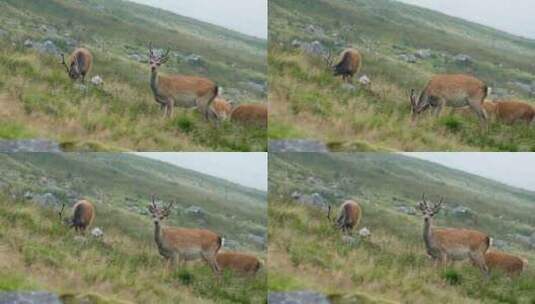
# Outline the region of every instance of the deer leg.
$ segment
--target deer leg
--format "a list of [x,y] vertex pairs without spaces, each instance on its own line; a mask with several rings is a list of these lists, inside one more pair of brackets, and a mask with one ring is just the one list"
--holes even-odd
[[470,256],[470,258],[475,265],[477,265],[480,270],[488,276],[489,272],[483,254],[479,253],[471,253]]
[[486,122],[487,122],[488,118],[488,115],[482,105],[480,101],[471,101],[469,102],[471,109],[475,112],[478,117],[480,121],[480,125],[483,127],[488,126]]
[[207,255],[209,254],[201,253],[201,255],[203,259],[211,268],[213,272],[218,273],[220,272],[220,269],[217,263],[215,258],[215,254]]
[[167,117],[172,117],[174,110],[174,100],[171,98],[169,98],[166,105],[167,109],[166,113]]

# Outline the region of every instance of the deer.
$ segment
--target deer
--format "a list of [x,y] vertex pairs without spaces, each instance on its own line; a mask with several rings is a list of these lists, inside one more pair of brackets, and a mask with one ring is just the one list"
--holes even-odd
[[468,75],[458,74],[455,75],[447,74],[436,75],[430,80],[417,98],[415,93],[415,89],[411,89],[410,96],[410,100],[412,119],[414,121],[418,115],[429,108],[433,109],[434,114],[438,117],[444,107],[459,108],[469,106],[479,119],[481,123],[487,121],[487,114],[483,106],[484,101],[488,94],[489,90],[487,86],[483,82],[476,78]]
[[74,227],[75,231],[85,233],[86,229],[93,223],[96,215],[95,213],[95,209],[92,203],[86,200],[79,200],[73,207],[73,217],[64,219],[63,214],[65,207],[64,203],[58,215],[60,220],[61,221],[70,228]]
[[211,121],[212,120],[225,120],[230,118],[232,110],[232,104],[223,98],[217,97],[213,102],[209,113]]
[[504,252],[495,250],[490,250],[485,253],[485,258],[486,264],[490,270],[499,270],[504,272],[511,276],[519,275],[521,273],[526,270],[528,264],[526,260],[516,256],[508,254]]
[[196,108],[200,110],[206,120],[209,120],[209,110],[212,103],[219,93],[219,87],[211,80],[207,78],[201,77],[181,75],[158,75],[158,68],[169,60],[169,56],[170,50],[168,49],[162,54],[156,55],[150,43],[149,48],[149,63],[151,70],[150,86],[156,101],[164,112],[164,116],[171,117],[175,106],[186,108]]
[[152,196],[152,201],[148,208],[154,222],[154,238],[160,255],[166,259],[168,263],[168,269],[171,266],[175,267],[178,261],[182,265],[187,261],[199,259],[203,259],[215,274],[220,272],[216,257],[222,245],[222,238],[212,231],[205,229],[196,229],[173,227],[162,227],[161,222],[167,218],[171,213],[174,202],[170,202],[165,208],[157,205],[155,196]]
[[268,118],[268,110],[266,104],[243,104],[236,107],[232,112],[230,116],[232,122],[234,122],[246,125],[255,125],[260,127],[267,128]]
[[85,77],[91,71],[93,61],[93,57],[91,53],[88,49],[84,48],[77,48],[70,56],[68,66],[65,60],[65,56],[62,52],[61,56],[62,60],[61,64],[65,67],[67,73],[72,80],[77,80],[81,78],[82,83],[85,82]]
[[489,115],[506,124],[511,125],[516,123],[523,122],[527,124],[528,126],[535,122],[535,108],[528,103],[516,100],[500,100],[498,101],[488,101],[483,104],[485,109]]
[[433,227],[432,219],[441,209],[443,198],[441,198],[438,204],[434,203],[430,204],[425,199],[424,193],[421,200],[417,205],[417,209],[421,211],[424,217],[423,238],[428,256],[437,262],[441,262],[442,266],[446,266],[450,262],[457,260],[463,260],[469,258],[474,265],[478,266],[481,271],[488,275],[488,268],[485,261],[485,255],[490,245],[490,238],[487,234],[474,230],[469,229],[447,228],[441,228]]
[[342,79],[347,82],[351,82],[354,75],[359,73],[362,65],[362,57],[359,51],[355,49],[350,48],[345,50],[341,53],[341,58],[337,64],[334,64],[334,59],[330,50],[327,55],[324,56],[324,59],[329,67],[329,68],[333,70],[334,76],[342,76]]
[[245,274],[253,275],[258,272],[262,265],[258,258],[254,256],[242,253],[234,252],[221,252],[217,254],[216,259],[219,266],[223,270],[227,269],[238,273]]
[[331,205],[328,206],[328,212],[327,216],[328,220],[333,222],[333,223],[337,229],[341,229],[345,234],[351,234],[354,229],[359,225],[362,215],[362,211],[360,205],[356,202],[352,200],[347,200],[340,206],[339,213],[338,217],[336,219],[331,219]]

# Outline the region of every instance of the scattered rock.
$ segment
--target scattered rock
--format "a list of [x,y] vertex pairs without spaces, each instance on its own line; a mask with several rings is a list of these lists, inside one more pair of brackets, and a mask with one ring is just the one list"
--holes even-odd
[[195,216],[196,217],[203,217],[205,216],[205,212],[201,207],[195,206],[191,206],[185,210],[185,213],[191,215]]
[[342,242],[347,245],[352,247],[356,247],[359,245],[360,241],[359,239],[351,236],[345,235],[343,235],[342,238]]
[[421,50],[417,50],[414,55],[418,58],[421,59],[427,59],[431,57],[432,55],[432,51],[429,49],[419,49]]
[[196,54],[191,54],[187,56],[184,59],[187,63],[198,66],[201,65],[203,61],[201,56]]
[[29,40],[31,39],[26,39],[28,40],[25,40],[23,44],[25,47],[29,48],[33,47],[33,41]]
[[78,242],[85,242],[86,240],[86,238],[85,237],[80,235],[76,235],[73,239]]
[[473,214],[473,212],[470,208],[462,206],[457,206],[451,210],[451,213],[455,216],[467,216]]
[[268,304],[331,304],[325,295],[316,292],[308,291],[296,291],[292,292],[270,292],[268,295]]
[[0,152],[53,152],[61,152],[60,148],[58,143],[53,141],[47,140],[42,140],[37,139],[33,140],[0,140]]
[[252,81],[242,82],[243,85],[252,91],[262,94],[267,94],[267,86],[266,84],[262,84]]
[[223,248],[233,250],[240,248],[241,246],[238,241],[227,239],[223,239]]
[[500,99],[498,98],[503,98],[507,97],[511,95],[506,88],[492,88],[490,94],[491,98]]
[[454,55],[453,60],[459,63],[468,64],[473,62],[473,60],[471,56],[463,54],[459,54],[455,56]]
[[96,238],[100,238],[103,237],[103,232],[99,227],[95,227],[93,230],[92,228],[91,235]]
[[495,239],[492,240],[492,245],[497,248],[503,250],[505,250],[509,248],[510,247],[509,243],[503,240]]
[[247,236],[247,237],[250,241],[263,248],[265,248],[266,242],[266,241],[265,237],[256,235],[251,233],[250,232]]
[[59,206],[60,203],[59,200],[54,194],[50,193],[46,193],[42,194],[36,194],[31,198],[32,202],[36,203],[44,207],[54,208],[53,207]]
[[359,83],[365,86],[369,85],[370,83],[371,85],[371,81],[370,78],[366,75],[361,76],[358,80],[359,82]]
[[520,234],[514,234],[513,237],[514,240],[531,249],[535,249],[535,242],[533,242],[531,237],[529,236],[524,235]]
[[417,214],[417,210],[414,207],[400,206],[396,208],[397,211],[410,215],[415,215]]
[[351,92],[356,92],[358,90],[356,86],[352,84],[348,83],[345,83],[341,84],[340,88],[346,91]]
[[526,94],[535,94],[535,88],[532,88],[532,85],[517,81],[512,82],[512,83],[515,87],[521,91]]
[[310,55],[317,56],[321,56],[326,54],[327,53],[327,49],[326,48],[321,42],[317,41],[314,41],[310,43],[304,42],[301,43],[300,48],[306,53]]
[[316,152],[327,153],[329,152],[327,146],[322,142],[314,140],[270,140],[269,143],[269,151],[272,152]]
[[54,294],[46,292],[0,292],[0,304],[62,304],[58,296]]
[[37,50],[37,51],[41,53],[54,55],[58,55],[62,52],[61,51],[55,44],[55,43],[50,40],[47,40],[43,43],[33,43],[33,48]]
[[93,85],[98,86],[99,86],[103,84],[103,78],[102,80],[101,76],[97,75],[93,77],[92,76],[91,82]]
[[359,230],[359,236],[364,237],[369,237],[371,234],[370,230],[366,227],[365,227]]
[[135,61],[140,62],[145,62],[147,61],[145,57],[146,56],[144,56],[137,54],[131,54],[127,56],[129,57],[129,58]]
[[305,31],[311,34],[318,36],[325,36],[325,32],[324,31],[321,27],[317,26],[310,24],[312,25],[308,25],[305,29]]
[[402,54],[398,56],[400,57],[399,58],[404,61],[410,63],[416,63],[417,61],[417,57],[411,54]]
[[291,194],[297,202],[304,205],[309,205],[315,207],[317,207],[323,209],[327,209],[327,204],[326,200],[322,197],[322,195],[318,193],[314,193],[310,195],[300,194],[296,192],[295,192]]

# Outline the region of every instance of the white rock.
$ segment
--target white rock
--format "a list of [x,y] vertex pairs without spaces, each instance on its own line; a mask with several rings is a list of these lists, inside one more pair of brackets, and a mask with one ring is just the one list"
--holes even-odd
[[371,82],[370,78],[366,75],[364,75],[360,77],[358,81],[363,85],[369,85]]
[[96,227],[97,228],[92,229],[91,234],[93,237],[98,238],[102,237],[104,233],[103,232],[100,228]]
[[91,83],[96,86],[99,86],[103,84],[103,79],[98,75],[96,76],[95,76],[91,79]]
[[364,237],[368,237],[372,234],[371,233],[367,227],[365,227],[359,230],[359,236]]

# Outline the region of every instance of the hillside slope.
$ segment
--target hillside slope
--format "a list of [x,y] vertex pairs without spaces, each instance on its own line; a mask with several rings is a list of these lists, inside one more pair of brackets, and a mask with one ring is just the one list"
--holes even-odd
[[[519,98],[532,103],[535,89],[535,41],[519,37],[440,13],[390,0],[353,0],[315,1],[310,0],[284,1],[270,1],[270,43],[268,52],[270,93],[270,139],[295,138],[313,138],[327,142],[333,150],[393,150],[414,151],[419,150],[462,151],[483,150],[502,151],[533,150],[534,129],[524,125],[506,126],[496,123],[491,124],[489,132],[482,133],[474,116],[444,111],[439,119],[424,114],[415,127],[410,125],[409,89],[421,90],[432,75],[440,73],[462,73],[474,75],[487,83],[494,93],[491,98]],[[333,77],[321,57],[330,51],[335,55],[347,47],[359,48],[363,55],[363,67],[358,77],[366,75],[372,80],[369,87],[359,85],[351,86],[343,85],[341,80]]]
[[[272,154],[269,160],[270,180],[269,219],[269,267],[268,284],[270,290],[291,290],[314,289],[333,296],[349,294],[370,301],[365,303],[381,303],[391,301],[402,303],[530,303],[535,300],[534,273],[532,265],[521,277],[510,279],[499,273],[494,273],[488,283],[470,263],[459,262],[441,271],[427,258],[421,235],[423,222],[422,216],[408,212],[421,198],[423,192],[430,201],[443,197],[447,208],[435,218],[437,226],[473,228],[488,233],[503,250],[527,258],[531,266],[535,258],[534,247],[529,240],[535,244],[535,193],[511,187],[483,178],[428,162],[395,154],[377,153],[339,154],[320,154],[308,153]],[[291,193],[311,194],[316,192],[330,205],[337,206],[346,199],[352,198],[362,203],[363,215],[359,228],[366,227],[371,231],[371,239],[362,239],[352,246],[345,243],[338,232],[334,231],[326,219],[326,211],[303,204],[296,204]]]
[[[164,119],[149,87],[150,70],[147,62],[148,46],[151,42],[160,51],[170,48],[172,57],[160,73],[203,76],[212,79],[222,88],[223,96],[237,103],[264,102],[266,91],[266,41],[248,36],[161,10],[121,0],[104,1],[98,0],[83,1],[79,0],[13,1],[0,2],[0,102],[1,106],[0,139],[47,138],[61,142],[65,150],[265,150],[265,130],[245,128],[227,123],[217,128],[203,121],[198,113],[178,108],[174,119]],[[59,52],[69,53],[79,46],[88,47],[94,54],[94,67],[89,76],[100,75],[105,82],[102,86],[72,84],[59,62]]]
[[[0,166],[3,173],[0,179],[0,222],[5,229],[0,233],[0,270],[4,274],[0,280],[0,290],[48,290],[63,295],[92,296],[115,301],[123,300],[136,303],[261,303],[265,298],[265,273],[261,273],[253,279],[236,276],[229,273],[215,280],[209,268],[200,262],[187,263],[184,268],[165,270],[165,264],[159,254],[153,240],[153,225],[146,208],[152,192],[165,201],[176,200],[176,205],[166,224],[184,227],[212,229],[226,239],[226,249],[249,252],[265,260],[266,232],[266,193],[241,186],[219,179],[157,161],[128,154],[93,153],[73,154],[17,153],[13,154],[0,154]],[[94,226],[103,228],[104,239],[81,238],[57,221],[57,213],[62,203],[72,204],[83,196],[96,204],[97,216]]]

